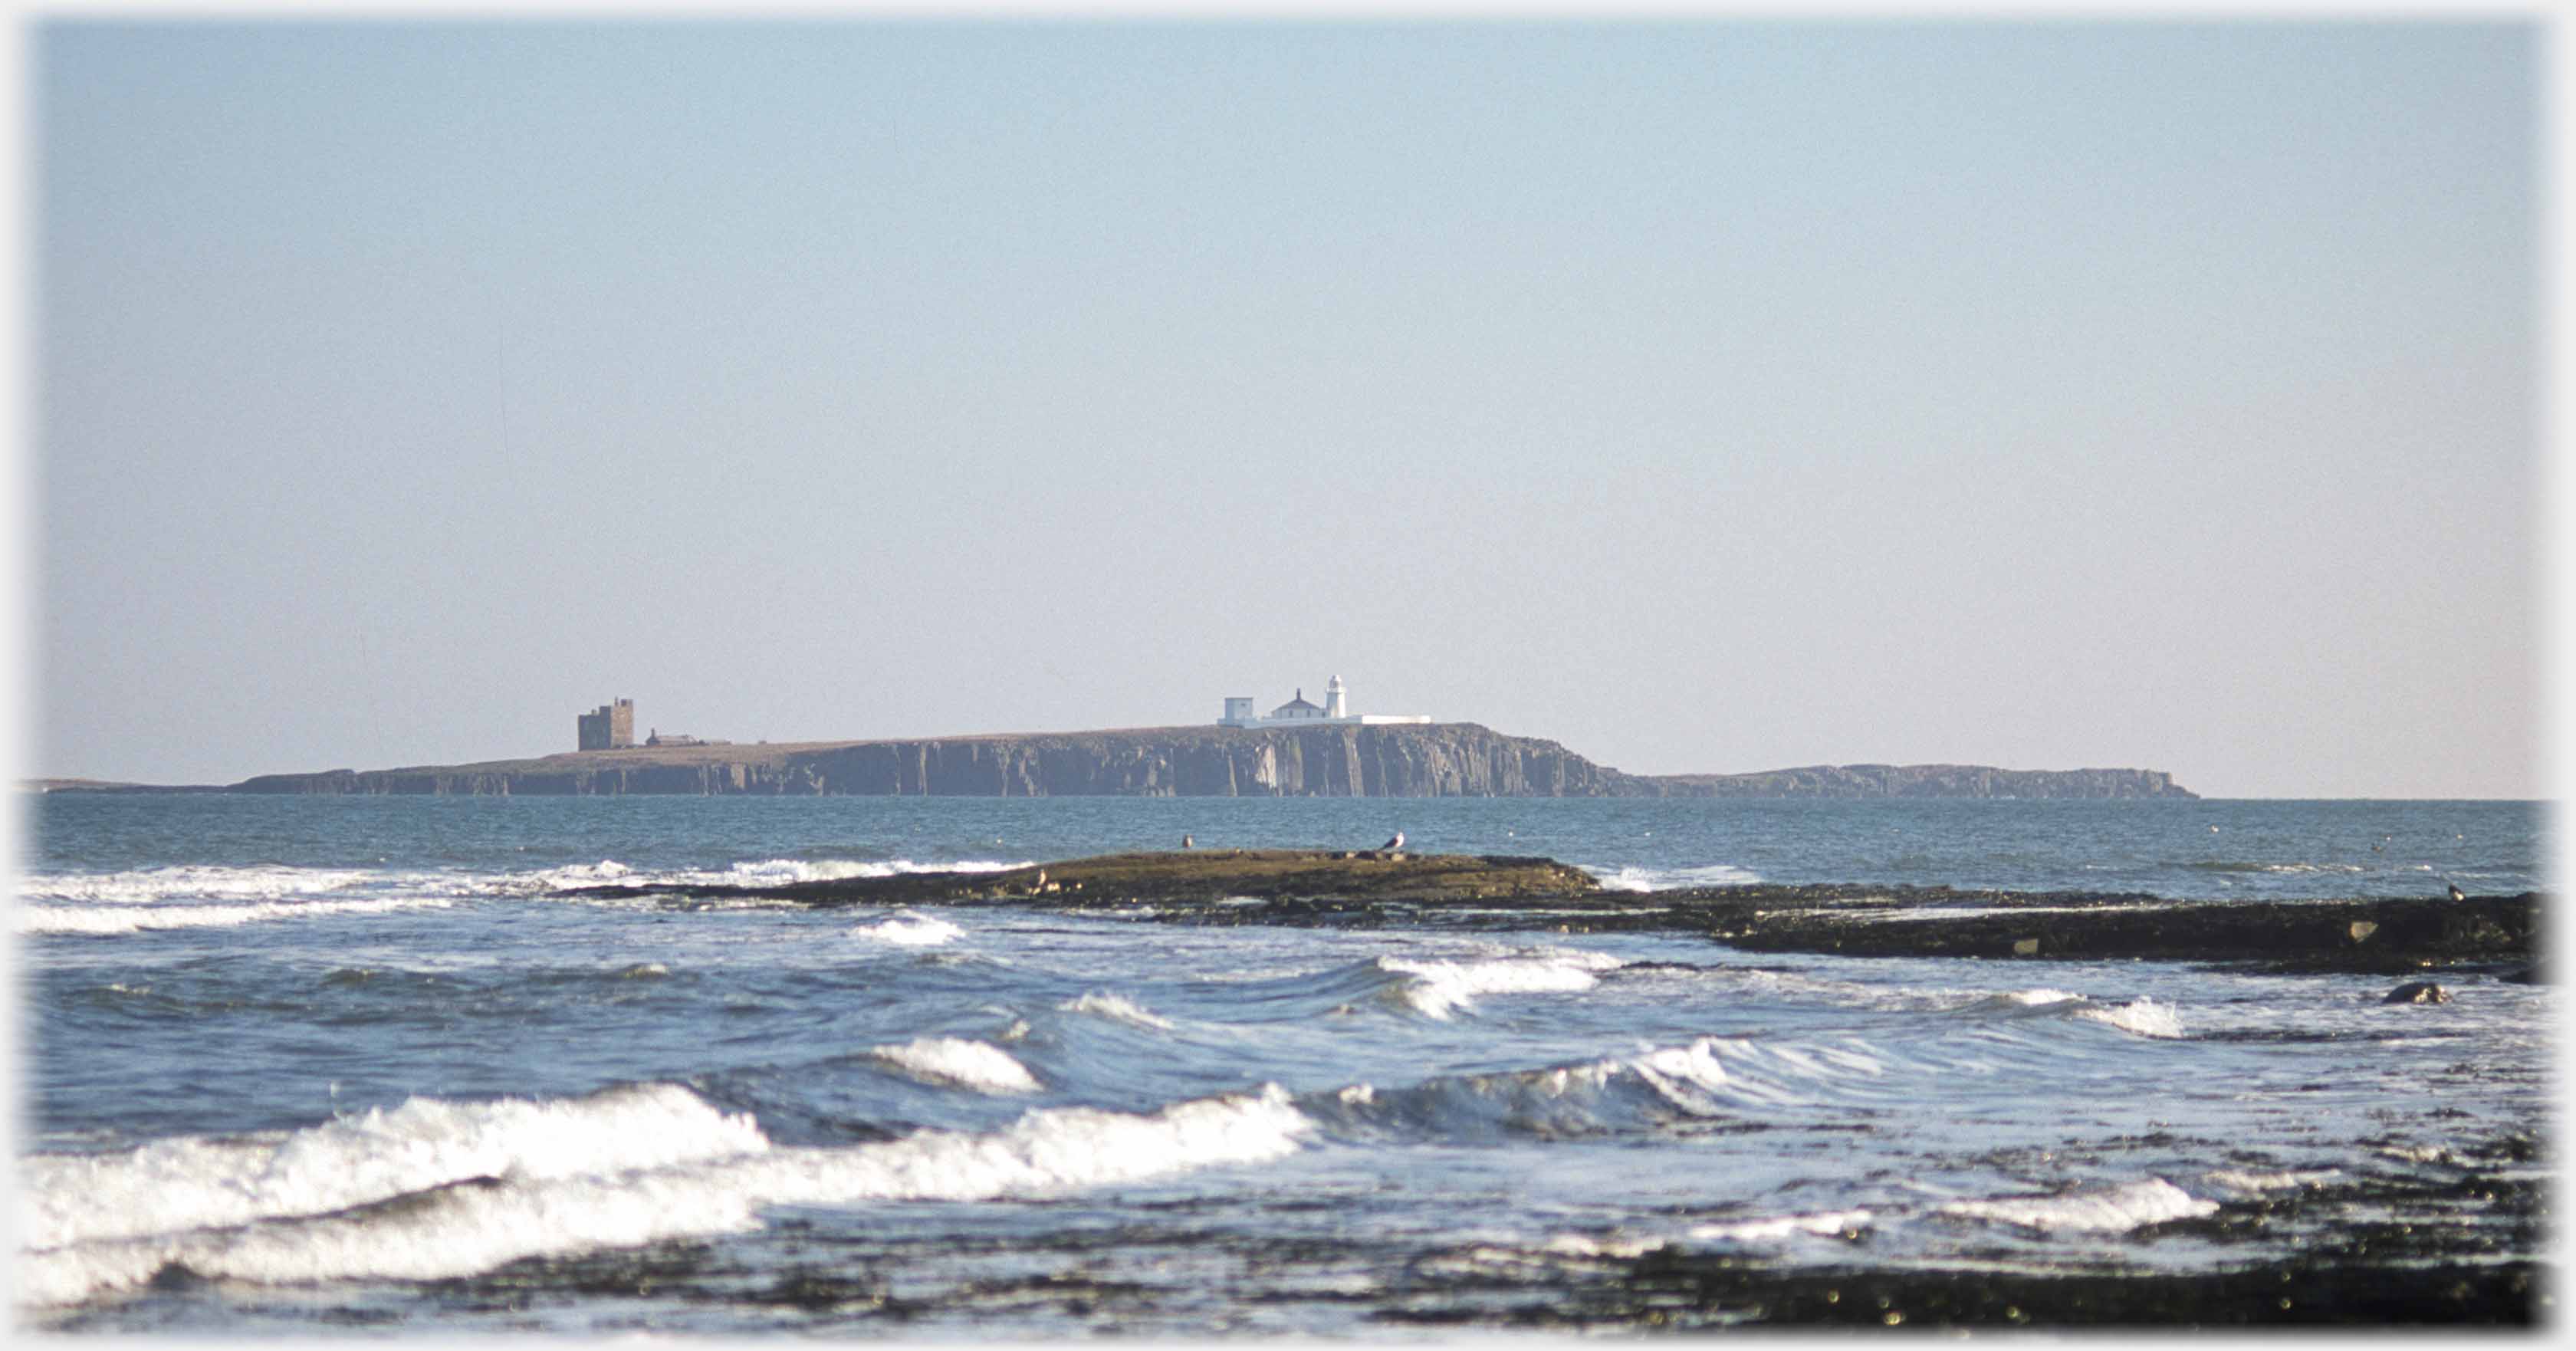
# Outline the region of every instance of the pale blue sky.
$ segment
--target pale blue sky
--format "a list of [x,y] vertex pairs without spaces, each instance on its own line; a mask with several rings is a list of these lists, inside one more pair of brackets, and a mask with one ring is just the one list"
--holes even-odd
[[1859,761],[2155,766],[2214,796],[2523,796],[2539,794],[2537,30],[2526,24],[1102,24],[52,23],[33,33],[36,773],[166,781],[503,757],[569,748],[575,712],[626,694],[645,725],[747,742],[1212,722],[1229,693],[1271,704],[1343,674],[1359,709],[1478,721],[1649,774]]

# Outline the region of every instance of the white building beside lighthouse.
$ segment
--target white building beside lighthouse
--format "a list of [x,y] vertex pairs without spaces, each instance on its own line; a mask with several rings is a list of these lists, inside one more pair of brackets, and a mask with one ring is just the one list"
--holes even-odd
[[1427,724],[1433,721],[1428,715],[1360,715],[1349,712],[1346,686],[1338,675],[1333,675],[1325,686],[1325,703],[1319,706],[1305,700],[1300,686],[1291,701],[1278,706],[1266,715],[1254,714],[1254,699],[1248,696],[1226,697],[1218,726],[1252,728],[1348,725]]

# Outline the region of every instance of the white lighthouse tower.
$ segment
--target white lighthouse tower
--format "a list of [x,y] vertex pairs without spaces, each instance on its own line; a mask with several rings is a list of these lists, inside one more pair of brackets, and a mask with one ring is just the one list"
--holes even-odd
[[1328,680],[1323,716],[1330,721],[1347,717],[1345,685],[1337,673]]

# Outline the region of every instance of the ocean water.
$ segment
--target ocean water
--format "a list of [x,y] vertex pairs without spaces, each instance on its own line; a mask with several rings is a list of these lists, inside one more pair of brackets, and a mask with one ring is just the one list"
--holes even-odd
[[1286,1333],[1384,1336],[1576,1297],[1647,1252],[1732,1256],[1765,1267],[2204,1273],[2327,1248],[2394,1215],[2514,1254],[2511,1222],[2456,1194],[2471,1172],[2546,1167],[2556,990],[2477,978],[2446,1006],[2381,1006],[2387,977],[2270,975],[2178,964],[1879,960],[1744,954],[1687,934],[1414,931],[1177,924],[1145,907],[1072,916],[1015,908],[819,909],[747,899],[565,897],[599,881],[773,881],[1032,862],[1136,847],[1373,846],[1400,827],[1415,851],[1551,855],[1625,890],[1806,880],[2144,892],[2211,905],[2543,889],[2543,812],[2519,803],[267,798],[200,795],[53,795],[34,799],[14,914],[21,1036],[15,1316],[36,1329],[207,1334],[813,1330],[901,1336]]

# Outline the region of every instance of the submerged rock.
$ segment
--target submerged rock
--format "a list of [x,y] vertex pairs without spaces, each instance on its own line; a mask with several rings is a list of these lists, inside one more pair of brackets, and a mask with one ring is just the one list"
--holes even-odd
[[2395,988],[2380,1001],[2384,1004],[2450,1003],[2453,997],[2439,984],[2418,981],[2406,983]]

